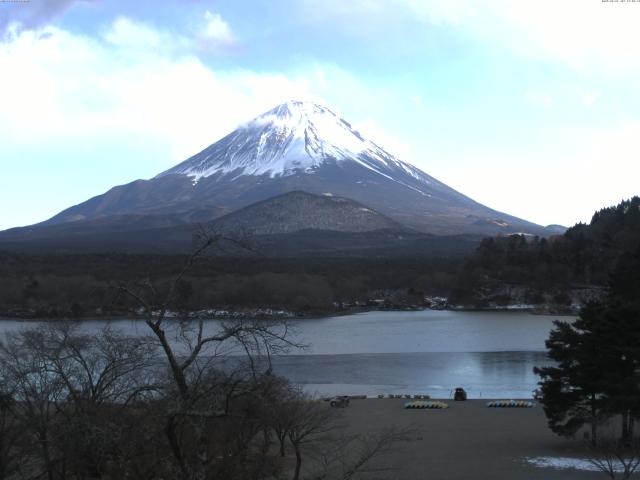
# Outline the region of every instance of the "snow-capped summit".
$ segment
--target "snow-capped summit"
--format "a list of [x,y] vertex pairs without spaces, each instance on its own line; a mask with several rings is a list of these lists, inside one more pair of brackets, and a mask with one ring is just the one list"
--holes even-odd
[[196,181],[216,174],[251,175],[258,176],[266,174],[270,177],[286,176],[301,172],[313,173],[325,163],[355,162],[363,167],[392,180],[398,169],[404,175],[408,174],[429,184],[431,180],[414,167],[397,159],[375,143],[365,138],[346,121],[335,114],[331,109],[313,102],[289,101],[252,120],[198,154],[159,175],[181,174],[191,177]]

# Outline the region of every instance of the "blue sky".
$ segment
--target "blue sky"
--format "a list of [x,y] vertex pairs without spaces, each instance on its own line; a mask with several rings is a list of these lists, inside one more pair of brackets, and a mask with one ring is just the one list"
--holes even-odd
[[594,210],[640,193],[640,28],[640,3],[610,3],[599,0],[322,0],[170,0],[146,2],[119,0],[32,0],[27,3],[0,3],[0,164],[0,229],[38,222],[117,185],[139,178],[150,178],[214,142],[241,123],[291,98],[324,102],[388,150],[483,204],[541,224],[587,222]]

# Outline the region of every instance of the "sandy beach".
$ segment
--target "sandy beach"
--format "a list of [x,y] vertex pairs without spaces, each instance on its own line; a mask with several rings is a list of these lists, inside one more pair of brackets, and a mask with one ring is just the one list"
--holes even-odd
[[602,473],[574,470],[558,470],[533,466],[525,460],[534,457],[584,457],[581,439],[569,440],[558,437],[548,429],[542,408],[538,405],[533,408],[486,408],[486,400],[471,400],[464,402],[447,401],[449,408],[442,410],[408,410],[403,408],[405,399],[369,399],[365,400],[353,400],[348,408],[340,409],[341,420],[346,434],[368,434],[389,426],[411,427],[414,431],[398,444],[392,453],[377,460],[379,465],[394,467],[393,471],[375,474],[368,478],[407,480],[426,479],[450,480],[485,479],[539,480],[605,478]]

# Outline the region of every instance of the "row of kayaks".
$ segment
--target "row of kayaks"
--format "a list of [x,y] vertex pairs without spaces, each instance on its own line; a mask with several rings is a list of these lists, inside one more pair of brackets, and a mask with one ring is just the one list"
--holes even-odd
[[[535,407],[535,403],[530,401],[522,400],[496,400],[485,403],[488,408],[531,408]],[[447,403],[439,401],[411,401],[404,404],[404,409],[445,409],[449,407]]]
[[493,401],[487,402],[486,406],[490,408],[532,408],[536,405],[534,402],[522,400],[497,400]]
[[[387,398],[394,399],[399,399],[403,398],[408,399],[412,399],[427,400],[431,398],[429,395],[416,394],[412,396],[413,395],[407,394],[389,394],[385,397]],[[378,394],[376,398],[381,399],[385,398],[384,394]]]
[[434,401],[424,402],[426,401],[413,401],[411,402],[407,402],[403,405],[405,409],[444,409],[448,408],[448,404],[444,402]]

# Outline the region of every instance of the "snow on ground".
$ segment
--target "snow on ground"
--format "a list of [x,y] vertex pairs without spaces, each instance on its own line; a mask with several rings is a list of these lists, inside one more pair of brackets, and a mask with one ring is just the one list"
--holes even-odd
[[[560,457],[532,457],[525,460],[532,465],[541,468],[550,468],[558,470],[574,469],[576,470],[597,472],[602,471],[587,459],[580,458]],[[622,472],[624,469],[621,463],[618,463],[615,467],[616,472]]]

